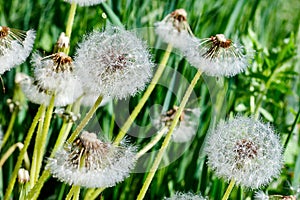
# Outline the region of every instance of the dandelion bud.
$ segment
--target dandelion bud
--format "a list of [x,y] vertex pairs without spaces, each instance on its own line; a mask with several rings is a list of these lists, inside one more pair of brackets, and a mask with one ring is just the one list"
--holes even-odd
[[64,106],[72,103],[82,94],[81,83],[76,77],[73,72],[73,63],[72,58],[61,52],[42,58],[39,54],[33,54],[32,64],[35,66],[34,71],[34,78],[27,77],[26,80],[21,82],[21,86],[25,94],[29,100],[35,103],[48,105],[50,100],[51,96],[55,94],[55,106]]
[[18,172],[18,181],[21,185],[22,184],[26,183],[30,181],[30,178],[28,170],[24,169],[25,168],[20,168]]
[[106,142],[98,139],[95,133],[91,133],[84,131],[72,144],[68,144],[62,149],[58,150],[54,158],[50,158],[48,161],[47,168],[51,171],[52,175],[62,181],[72,185],[78,185],[89,188],[98,187],[109,187],[113,186],[117,183],[122,181],[127,177],[128,177],[135,164],[135,148],[128,146],[115,146],[109,142]]
[[171,13],[166,16],[162,21],[155,23],[155,31],[156,33],[164,42],[172,44],[175,48],[181,48],[186,45],[186,44],[189,40],[193,34],[187,21],[187,12],[183,9],[177,9]]
[[150,60],[150,55],[145,46],[145,44],[132,33],[116,27],[102,32],[95,31],[85,37],[84,41],[80,44],[77,50],[77,55],[74,59],[77,67],[76,73],[86,88],[85,93],[100,94],[106,97],[111,96],[109,97],[121,99],[135,94],[144,88],[146,84],[152,76],[152,69],[154,65]]
[[64,32],[62,32],[59,37],[58,41],[56,43],[57,48],[60,49],[65,48],[69,48],[69,46],[70,38],[66,36]]
[[35,32],[32,30],[27,31],[27,32],[15,29],[10,28],[5,26],[0,26],[0,64],[1,62],[0,71],[0,75],[9,70],[13,67],[20,64],[24,62],[29,55],[32,49],[35,37]]
[[195,38],[193,42],[189,43],[185,51],[185,55],[190,64],[202,70],[206,74],[210,76],[215,76],[219,77],[224,76],[233,76],[244,71],[247,67],[252,57],[252,52],[248,50],[248,53],[243,46],[238,43],[234,43],[232,40],[228,39],[222,34],[218,34],[209,38],[201,39],[200,40]]
[[206,151],[208,156],[208,164],[215,172],[218,176],[226,179],[227,180],[235,180],[237,184],[250,188],[255,189],[268,184],[272,179],[277,177],[280,173],[283,163],[282,147],[278,136],[275,134],[273,129],[268,124],[264,124],[251,118],[241,117],[237,117],[229,121],[220,123],[212,132],[209,136],[207,143]]

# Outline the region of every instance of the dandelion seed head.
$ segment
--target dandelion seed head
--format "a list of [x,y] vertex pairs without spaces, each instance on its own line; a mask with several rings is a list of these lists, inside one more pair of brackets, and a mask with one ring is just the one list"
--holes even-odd
[[162,21],[155,23],[155,31],[158,36],[165,42],[171,44],[176,48],[183,48],[190,39],[193,35],[193,34],[187,21],[187,12],[183,9],[177,9],[171,13],[166,16]]
[[201,194],[197,195],[196,195],[190,192],[187,193],[177,192],[171,197],[167,198],[165,196],[164,200],[205,200],[205,198],[200,195]]
[[[198,124],[198,120],[200,116],[200,109],[198,108],[192,108],[194,109],[186,108],[188,109],[184,109],[179,118],[179,121],[172,135],[172,140],[175,142],[182,143],[190,141],[195,135],[197,132]],[[177,111],[178,111],[178,107],[174,105],[171,109],[159,116],[155,116],[153,122],[155,126],[159,129],[161,129],[164,127],[170,127],[172,123]]]
[[62,181],[72,185],[78,185],[89,188],[98,187],[111,187],[128,177],[135,164],[135,148],[131,146],[115,146],[109,142],[106,142],[98,139],[95,133],[91,133],[84,131],[72,144],[68,144],[57,152],[54,158],[50,158],[48,161],[47,168],[51,171],[52,175]]
[[71,3],[69,4],[76,3],[80,6],[90,6],[100,4],[106,0],[63,0],[66,2]]
[[234,43],[232,40],[228,39],[222,34],[218,34],[215,36],[211,36],[210,38],[200,39],[193,38],[193,42],[188,43],[184,53],[186,57],[190,64],[202,70],[206,74],[210,76],[222,77],[223,76],[230,77],[242,72],[246,69],[249,63],[253,56],[253,52],[249,50],[246,50],[243,46],[238,43]]
[[152,76],[152,69],[154,65],[150,59],[150,55],[144,43],[131,32],[115,27],[102,32],[94,31],[94,32],[86,36],[84,40],[77,49],[77,55],[74,60],[78,68],[77,73],[86,89],[87,93],[97,94],[101,94],[105,97],[111,96],[109,97],[121,99],[131,95],[135,95],[137,92],[141,91]]
[[32,49],[35,37],[35,32],[32,30],[27,31],[27,32],[15,29],[10,28],[5,26],[0,26],[0,64],[1,62],[0,71],[0,75],[9,70],[15,66],[20,64],[24,62],[29,55]]
[[41,57],[38,53],[34,53],[31,61],[34,67],[34,78],[28,78],[20,84],[27,98],[34,103],[48,105],[52,95],[55,94],[55,106],[65,106],[72,103],[82,94],[82,90],[81,83],[77,78],[73,72],[73,67],[72,58],[63,53],[59,52],[45,57]]
[[232,178],[238,184],[249,188],[256,189],[268,184],[272,179],[277,177],[280,173],[283,163],[282,147],[278,136],[274,132],[273,128],[269,125],[261,122],[252,118],[249,118],[240,116],[226,122],[221,122],[210,135],[207,142],[206,152],[208,156],[208,164],[215,172],[218,176],[230,181]]

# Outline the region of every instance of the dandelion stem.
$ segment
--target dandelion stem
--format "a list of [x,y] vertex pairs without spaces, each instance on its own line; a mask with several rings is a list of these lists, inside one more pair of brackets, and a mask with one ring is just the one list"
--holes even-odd
[[164,128],[160,130],[152,140],[144,147],[136,154],[136,158],[138,159],[154,146],[162,137],[166,132],[168,129],[169,128],[165,127]]
[[[0,163],[0,168],[2,167],[5,162],[9,157],[15,150],[17,147],[21,151],[24,146],[21,142],[19,142],[15,144],[10,147],[1,158]],[[27,152],[25,152],[24,157],[24,161],[26,169],[28,169],[30,165],[29,157],[28,156]]]
[[36,200],[38,197],[40,193],[40,191],[43,186],[44,182],[48,179],[50,175],[50,171],[48,170],[44,170],[42,174],[32,189],[31,189],[26,198],[28,200]]
[[45,106],[41,105],[34,119],[28,132],[24,142],[24,146],[21,151],[18,157],[18,159],[13,172],[12,175],[11,179],[5,193],[4,200],[6,200],[10,199],[10,196],[14,186],[18,173],[19,168],[21,167],[22,161],[29,145],[34,132],[36,126],[42,114],[45,110]]
[[[51,99],[46,112],[45,119],[43,127],[42,134],[38,143],[38,149],[36,166],[35,177],[36,178],[39,176],[41,168],[42,162],[46,147],[48,133],[52,116],[53,112],[55,99],[55,95],[52,95]],[[34,181],[36,181],[35,179]]]
[[[78,3],[72,3],[71,6],[69,13],[66,29],[66,37],[71,38],[71,34],[73,25],[76,12],[77,4]],[[69,52],[69,47],[67,47],[64,49],[64,53],[68,54]]]
[[5,133],[1,144],[0,149],[4,146],[12,132],[13,127],[16,117],[18,113],[19,109],[14,109],[14,110],[10,119],[10,120],[6,133]]
[[161,160],[171,139],[171,136],[175,128],[183,110],[186,105],[191,94],[196,84],[202,73],[202,71],[198,70],[187,90],[176,113],[168,132],[159,151],[149,172],[137,198],[137,200],[141,200],[143,199],[150,184],[157,170]]
[[110,20],[113,24],[118,26],[119,27],[123,27],[123,25],[119,18],[116,15],[110,7],[111,6],[109,6],[104,2],[100,5],[103,10],[107,15]]
[[232,179],[231,178],[230,184],[229,184],[225,193],[222,199],[223,200],[227,200],[228,199],[231,192],[235,184],[235,181]]
[[87,124],[92,117],[93,115],[96,111],[100,104],[102,100],[102,96],[100,95],[94,104],[83,119],[82,120],[80,123],[71,135],[68,140],[69,143],[72,143],[83,129]]
[[74,194],[74,188],[75,190],[74,186],[72,186],[68,194],[67,195],[65,200],[71,200]]
[[66,31],[66,36],[70,38],[71,36],[72,28],[74,21],[75,15],[76,13],[77,3],[72,3],[71,6],[69,13],[67,24]]
[[89,199],[85,199],[88,200],[93,200],[97,198],[104,190],[106,188],[99,188],[97,189],[91,194]]
[[127,132],[137,116],[146,102],[150,95],[154,89],[166,66],[168,60],[171,52],[172,50],[172,46],[170,43],[167,47],[167,48],[164,55],[152,80],[144,94],[135,108],[129,117],[124,124],[117,136],[114,142],[114,144],[119,144]]
[[30,171],[30,185],[31,189],[33,187],[35,182],[36,182],[38,178],[38,174],[36,172],[37,165],[38,151],[40,151],[41,145],[40,147],[40,143],[42,136],[42,129],[44,124],[45,112],[44,112],[41,117],[39,123],[37,131],[35,143],[34,150],[32,158],[32,163]]
[[286,140],[284,144],[284,152],[286,148],[290,139],[295,128],[299,119],[300,115],[300,107],[293,123],[291,127],[291,129]]

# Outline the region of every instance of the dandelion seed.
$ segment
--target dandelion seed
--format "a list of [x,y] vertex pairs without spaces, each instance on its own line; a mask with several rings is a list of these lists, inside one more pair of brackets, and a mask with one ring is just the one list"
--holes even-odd
[[154,65],[150,60],[150,55],[145,46],[145,44],[132,33],[116,27],[102,32],[95,31],[89,35],[87,35],[82,43],[78,46],[75,62],[78,67],[77,74],[81,78],[83,85],[87,88],[84,92],[95,94],[95,93],[103,95],[105,97],[109,96],[113,98],[121,99],[135,94],[144,88],[146,83],[148,82],[152,75],[152,69]]
[[[172,135],[172,139],[174,142],[183,143],[189,141],[194,137],[197,132],[198,124],[198,120],[200,116],[200,109],[198,108],[190,109],[186,108],[182,113],[179,119],[179,121]],[[160,116],[155,116],[153,122],[155,126],[159,129],[161,129],[164,127],[170,127],[178,109],[178,108],[179,107],[175,106],[173,108],[164,113]]]
[[204,200],[206,199],[199,194],[200,195],[196,195],[190,192],[186,193],[176,192],[175,195],[171,196],[173,197],[166,198],[165,196],[164,200]]
[[187,21],[187,12],[183,9],[177,9],[171,13],[166,16],[162,21],[155,23],[155,31],[158,36],[165,42],[171,44],[176,48],[180,48],[184,47],[193,35],[193,34]]
[[272,179],[277,177],[280,173],[283,163],[282,147],[280,143],[279,137],[275,134],[273,129],[268,125],[254,119],[240,116],[226,122],[220,123],[212,132],[208,139],[207,143],[206,152],[208,156],[208,164],[215,172],[218,176],[226,179],[227,180],[235,180],[237,184],[254,189],[267,185]]
[[1,62],[0,71],[0,75],[9,70],[15,66],[20,64],[24,62],[29,55],[32,49],[35,37],[35,32],[32,30],[27,31],[27,32],[11,28],[4,26],[0,26],[0,64]]
[[247,67],[254,53],[250,51],[247,52],[245,48],[241,45],[239,43],[235,43],[231,40],[226,38],[223,34],[217,34],[216,36],[212,36],[209,38],[202,39],[200,40],[195,38],[193,42],[189,44],[185,51],[185,55],[190,64],[202,70],[206,74],[210,76],[215,76],[219,77],[224,76],[233,76],[244,71]]
[[34,77],[33,79],[27,76],[22,79],[27,80],[21,82],[22,89],[29,100],[35,103],[48,105],[50,99],[53,94],[55,94],[55,106],[64,106],[73,103],[82,93],[81,83],[76,77],[73,72],[73,68],[74,68],[71,57],[70,57],[63,53],[59,52],[43,58],[38,54],[35,53],[33,56],[32,63],[35,67],[34,72]]
[[69,46],[70,38],[66,36],[64,32],[62,32],[59,37],[58,41],[56,43],[57,48],[60,49],[65,48],[69,48]]
[[57,152],[54,158],[50,158],[47,165],[47,169],[51,171],[52,175],[60,180],[69,184],[82,186],[90,188],[97,187],[111,187],[128,177],[135,164],[135,148],[130,146],[115,146],[109,142],[105,142],[98,139],[95,133],[91,133],[84,131],[72,144],[68,144]]
[[254,198],[256,199],[254,200],[269,200],[269,198],[268,194],[263,192],[263,191],[260,190],[260,191],[255,192]]
[[66,2],[71,3],[69,4],[76,3],[81,6],[90,6],[100,4],[106,0],[63,0]]

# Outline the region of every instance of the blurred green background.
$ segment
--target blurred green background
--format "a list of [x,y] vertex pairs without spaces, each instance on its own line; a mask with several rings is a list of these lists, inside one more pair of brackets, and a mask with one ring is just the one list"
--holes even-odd
[[[300,188],[300,159],[299,122],[295,121],[299,108],[300,83],[299,78],[300,67],[299,62],[299,48],[300,0],[276,0],[272,1],[246,0],[219,1],[205,0],[160,1],[154,0],[110,0],[106,2],[110,9],[102,5],[77,8],[71,40],[71,47],[70,56],[74,55],[76,44],[81,40],[83,35],[95,29],[102,29],[107,25],[116,23],[116,16],[128,30],[143,28],[142,36],[147,39],[154,61],[158,64],[164,53],[164,47],[154,34],[152,28],[155,22],[162,20],[167,14],[178,8],[184,8],[188,14],[188,21],[195,36],[201,38],[205,38],[222,32],[229,38],[237,39],[248,48],[252,48],[256,51],[253,62],[245,73],[231,78],[219,79],[203,76],[195,88],[201,113],[197,135],[182,156],[168,166],[159,170],[156,174],[146,195],[146,199],[160,199],[168,197],[177,191],[199,193],[212,199],[220,199],[225,191],[227,183],[216,177],[206,164],[206,158],[202,151],[204,142],[209,129],[220,119],[238,114],[245,115],[252,115],[258,108],[263,120],[272,124],[280,135],[284,145],[289,134],[290,135],[285,152],[285,165],[281,176],[267,187],[269,194],[277,194],[288,195],[297,194],[290,188]],[[66,3],[61,0],[0,0],[0,24],[22,30],[35,29],[37,34],[34,49],[46,55],[51,53],[60,33],[65,30],[70,4]],[[169,83],[168,87],[157,86],[135,123],[141,126],[149,125],[150,121],[149,113],[152,105],[156,104],[165,105],[170,108],[175,104],[179,105],[175,96],[182,96],[186,88],[180,87],[181,79],[175,84],[170,79],[173,74],[172,70],[167,70],[162,77],[162,82]],[[103,199],[135,199],[146,177],[146,173],[134,173],[127,179],[115,187],[106,189],[102,195]],[[12,98],[14,91],[14,77],[17,70],[31,74],[31,68],[29,58],[26,63],[15,69],[5,73],[2,77],[6,88],[6,92],[0,91],[0,122],[2,129],[6,130],[11,114],[6,103],[7,98]],[[37,110],[37,105],[26,103],[24,109],[19,112],[12,136],[0,155],[11,145],[23,139]],[[116,116],[121,111],[116,109],[121,102],[113,102],[99,109],[97,113],[98,120],[103,132],[112,139],[118,132],[119,126],[113,123]],[[68,192],[70,187],[51,178],[43,188],[40,199],[63,199]],[[197,70],[190,66],[178,52],[174,51],[169,59],[168,67],[175,70],[188,80],[192,79]],[[0,200],[4,192],[18,155],[17,151],[3,166],[0,181]],[[51,133],[48,144],[46,157],[50,153],[54,143],[56,133],[61,123],[61,119],[54,119],[51,125]],[[230,199],[240,199],[253,198],[253,191],[235,187]],[[146,144],[149,139],[131,137],[130,140],[140,148]],[[142,94],[129,99],[129,109],[133,109]],[[167,98],[167,93],[173,87],[177,94]],[[153,160],[149,159],[145,164],[146,168],[151,166]],[[18,187],[14,191],[17,200]],[[28,150],[31,155],[33,144]],[[113,10],[114,16],[108,13]],[[148,133],[140,133],[142,137]],[[157,150],[160,145],[154,146]],[[84,197],[85,190],[81,192]]]

